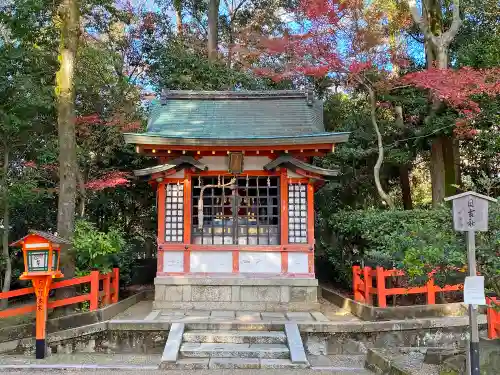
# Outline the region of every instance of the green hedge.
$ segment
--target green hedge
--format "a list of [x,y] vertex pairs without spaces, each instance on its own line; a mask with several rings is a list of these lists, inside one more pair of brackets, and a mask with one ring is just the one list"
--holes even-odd
[[[380,265],[386,268],[394,267],[405,270],[410,277],[410,284],[419,285],[426,281],[429,270],[438,269],[436,280],[438,284],[462,282],[467,268],[465,235],[454,231],[452,225],[451,209],[447,205],[437,209],[429,210],[390,211],[385,210],[342,211],[319,219],[319,234],[318,253],[323,254],[323,259],[328,263],[328,267],[322,266],[324,278],[327,267],[330,281],[338,283],[347,288],[351,287],[352,265],[357,264],[372,266]],[[488,288],[499,293],[500,286],[500,206],[493,203],[490,207],[490,227],[488,233],[477,233],[477,249],[478,269],[485,276]]]

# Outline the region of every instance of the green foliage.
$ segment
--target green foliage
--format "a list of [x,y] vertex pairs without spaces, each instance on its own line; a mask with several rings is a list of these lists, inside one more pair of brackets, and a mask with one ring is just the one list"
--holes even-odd
[[82,220],[78,220],[75,226],[75,231],[73,239],[73,246],[75,253],[77,271],[80,273],[87,273],[94,269],[104,272],[109,272],[117,262],[116,261],[119,253],[124,249],[126,244],[122,232],[117,229],[112,228],[106,233],[98,231],[93,223]]
[[156,48],[152,57],[154,61],[150,68],[153,82],[160,88],[191,90],[217,90],[232,89],[236,87],[243,87],[248,89],[257,87],[257,81],[249,74],[230,68],[222,61],[211,61],[207,58],[204,50],[199,48],[195,45],[186,43],[183,39],[172,39],[165,45],[160,45]]
[[[332,214],[321,221],[323,234],[320,243],[320,250],[325,252],[331,267],[331,275],[335,275],[333,280],[341,283],[346,287],[350,287],[352,265],[364,263],[365,266],[403,269],[408,274],[410,284],[419,285],[425,282],[430,272],[436,270],[435,281],[439,284],[462,282],[466,268],[466,247],[464,234],[455,232],[452,226],[451,209],[446,206],[432,210],[384,211],[376,210],[354,211],[343,211]],[[490,209],[490,231],[485,233],[477,233],[477,253],[478,271],[486,277],[487,288],[498,293],[500,278],[500,206],[492,205]]]

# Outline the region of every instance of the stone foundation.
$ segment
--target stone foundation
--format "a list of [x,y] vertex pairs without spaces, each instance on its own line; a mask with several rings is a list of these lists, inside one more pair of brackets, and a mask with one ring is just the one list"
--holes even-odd
[[318,290],[318,283],[316,279],[308,278],[296,278],[290,279],[275,277],[263,278],[226,277],[182,276],[155,277],[155,292],[154,309],[188,309],[211,310],[234,310],[279,311],[312,311],[320,309],[317,298]]

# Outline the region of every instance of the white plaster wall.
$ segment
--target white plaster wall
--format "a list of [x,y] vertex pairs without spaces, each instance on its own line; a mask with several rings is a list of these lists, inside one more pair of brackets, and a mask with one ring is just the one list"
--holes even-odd
[[239,271],[243,273],[281,273],[281,252],[249,252],[243,251],[239,253]]
[[308,255],[307,253],[293,252],[289,252],[288,255],[288,272],[291,273],[308,273],[309,268],[308,265]]
[[163,254],[163,272],[183,272],[184,270],[183,252],[179,252],[165,251]]
[[197,272],[232,273],[232,252],[228,251],[193,251],[190,255],[190,272]]
[[[216,170],[227,171],[228,167],[228,156],[207,156],[201,158],[200,162],[207,165],[210,170]],[[244,171],[251,170],[263,170],[264,165],[265,165],[271,161],[271,159],[267,157],[263,156],[245,156],[243,163]]]

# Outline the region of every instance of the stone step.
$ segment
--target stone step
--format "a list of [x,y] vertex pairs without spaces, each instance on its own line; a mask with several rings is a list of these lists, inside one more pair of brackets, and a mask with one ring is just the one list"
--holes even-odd
[[161,369],[181,369],[186,370],[209,369],[260,369],[304,369],[308,366],[304,364],[294,364],[288,359],[277,359],[243,358],[220,358],[214,357],[212,358],[184,358],[180,359],[175,363],[170,363],[162,366]]
[[226,358],[255,358],[278,359],[286,359],[290,358],[290,353],[288,347],[283,344],[247,344],[201,343],[182,343],[180,350],[181,357],[192,357],[205,358],[209,357]]
[[284,332],[274,331],[198,331],[189,331],[184,333],[183,338],[183,342],[194,343],[223,343],[246,344],[286,344],[287,340]]
[[352,371],[356,373],[370,373],[365,368],[366,355],[309,355],[308,358],[310,365],[313,370],[326,371]]

